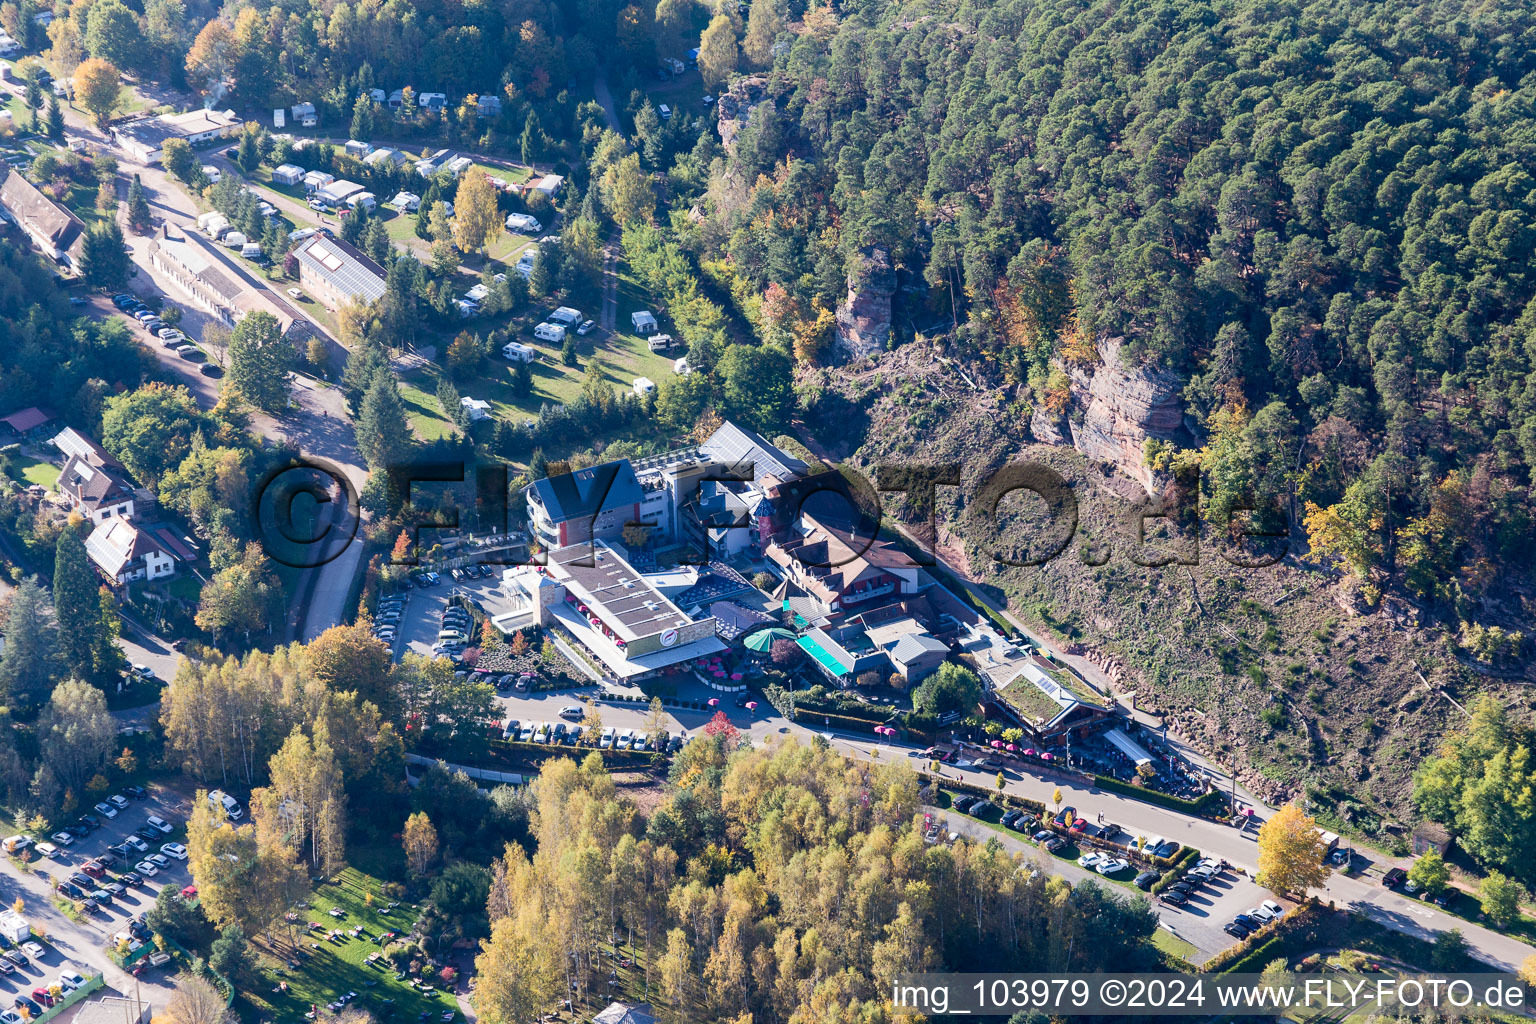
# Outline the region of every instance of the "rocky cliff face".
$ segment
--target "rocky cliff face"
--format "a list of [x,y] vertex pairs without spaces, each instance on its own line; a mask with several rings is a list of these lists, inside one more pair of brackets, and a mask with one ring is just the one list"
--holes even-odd
[[1070,443],[1088,458],[1111,465],[1152,493],[1155,489],[1155,474],[1143,464],[1143,444],[1150,437],[1188,447],[1193,441],[1184,424],[1184,410],[1181,395],[1183,381],[1173,373],[1155,368],[1131,366],[1121,359],[1121,339],[1115,338],[1099,342],[1099,362],[1091,368],[1070,368],[1072,407],[1063,423],[1036,415],[1031,429],[1038,439],[1051,443]]
[[852,360],[871,355],[886,348],[890,337],[892,301],[896,288],[896,279],[889,250],[881,245],[861,251],[859,265],[849,274],[847,294],[836,310],[836,332],[835,349],[839,358]]
[[736,79],[718,99],[718,129],[724,148],[729,152],[733,152],[735,139],[749,119],[754,108],[766,97],[767,77],[760,75],[752,75]]

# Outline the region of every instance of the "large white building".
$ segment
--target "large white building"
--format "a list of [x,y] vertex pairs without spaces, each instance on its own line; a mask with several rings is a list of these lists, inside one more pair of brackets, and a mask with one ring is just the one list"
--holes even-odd
[[707,658],[726,649],[716,635],[716,620],[709,616],[692,618],[666,597],[614,547],[600,540],[590,548],[575,545],[552,553],[546,566],[523,565],[505,571],[501,585],[514,610],[492,621],[507,632],[535,624],[567,633],[600,662],[606,674],[615,681],[636,682],[685,667],[696,659]]
[[113,127],[112,134],[121,148],[141,164],[153,164],[161,161],[165,141],[179,137],[194,146],[236,133],[244,122],[232,111],[192,110],[180,114],[160,115],[138,118]]

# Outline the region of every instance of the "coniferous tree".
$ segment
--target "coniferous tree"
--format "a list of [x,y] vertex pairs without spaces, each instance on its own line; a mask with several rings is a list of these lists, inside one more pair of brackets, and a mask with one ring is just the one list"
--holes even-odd
[[101,222],[91,228],[86,234],[79,261],[81,277],[92,287],[104,289],[120,288],[126,283],[129,261],[122,232],[115,221],[109,219]]
[[139,175],[135,174],[129,191],[128,202],[128,220],[131,230],[139,234],[144,234],[151,228],[152,217],[146,194]]
[[351,413],[355,417],[360,413],[363,401],[374,379],[382,373],[388,374],[388,361],[379,343],[371,338],[365,338],[362,342],[354,346],[349,353],[341,381],[341,387],[346,395]]
[[0,652],[0,692],[7,693],[14,704],[35,705],[45,701],[61,667],[58,649],[58,627],[46,595],[34,576],[23,580],[13,593],[4,631],[5,643]]
[[48,138],[55,140],[62,140],[64,136],[65,122],[63,114],[56,97],[50,97],[46,117],[46,133]]
[[364,456],[371,470],[376,472],[400,465],[410,449],[413,437],[394,377],[387,369],[376,374],[363,401],[355,431],[359,450]]
[[94,635],[96,647],[94,654],[94,661],[97,679],[111,680],[120,674],[124,660],[122,649],[117,645],[122,633],[121,619],[116,598],[108,587],[102,586],[98,588],[98,618]]
[[53,584],[53,600],[58,623],[61,653],[68,672],[81,680],[94,678],[96,635],[100,617],[96,575],[91,566],[84,545],[75,529],[66,526],[57,539]]

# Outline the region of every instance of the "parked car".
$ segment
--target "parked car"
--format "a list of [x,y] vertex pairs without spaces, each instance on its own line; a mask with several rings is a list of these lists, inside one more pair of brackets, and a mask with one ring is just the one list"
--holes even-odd
[[66,831],[61,831],[54,834],[50,837],[53,842],[61,846],[69,846],[74,843],[75,837]]
[[105,802],[99,802],[94,805],[94,810],[98,813],[109,819],[117,817],[117,808]]
[[136,800],[142,800],[147,798],[147,791],[144,787],[136,785],[125,786],[123,792],[130,797]]
[[1183,905],[1188,899],[1188,895],[1175,889],[1170,889],[1162,894],[1160,898],[1161,902],[1175,906]]
[[1054,836],[1041,842],[1041,848],[1050,853],[1054,853],[1063,848],[1066,844],[1064,840],[1059,837]]
[[1250,930],[1246,928],[1234,921],[1224,925],[1223,930],[1227,933],[1239,939],[1244,939],[1250,934]]
[[135,869],[143,875],[147,877],[152,877],[158,874],[159,870],[158,866],[147,860],[139,862],[135,865]]
[[1262,926],[1262,922],[1252,917],[1245,913],[1239,913],[1234,918],[1234,922],[1244,928],[1251,932],[1257,930]]
[[151,815],[146,818],[147,824],[162,833],[167,834],[173,832],[173,827],[165,820],[155,815]]
[[184,845],[177,843],[168,843],[162,845],[160,848],[163,853],[177,860],[187,860],[187,851]]
[[1148,870],[1143,871],[1136,875],[1133,881],[1137,888],[1146,891],[1150,889],[1160,876],[1156,870]]
[[1404,883],[1407,879],[1407,873],[1404,869],[1394,867],[1386,872],[1382,880],[1382,884],[1389,888],[1394,888]]
[[580,324],[575,331],[578,336],[586,336],[591,332],[595,325],[595,321],[591,319],[587,319]]

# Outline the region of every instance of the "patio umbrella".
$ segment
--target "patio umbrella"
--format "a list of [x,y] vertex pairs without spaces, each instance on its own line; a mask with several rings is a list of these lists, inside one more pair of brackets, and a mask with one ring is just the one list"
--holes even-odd
[[1006,749],[1011,752],[1015,752],[1019,749],[1014,743],[1008,743]]
[[744,644],[748,650],[758,653],[769,653],[774,641],[778,639],[794,640],[794,634],[788,630],[780,627],[757,630],[745,638]]
[[750,701],[745,704],[745,706],[748,710],[755,711],[759,705],[754,701]]
[[1022,752],[1027,756],[1032,756],[1036,755],[1037,751],[1033,748],[1027,748]]
[[1047,752],[1042,752],[1039,756],[1044,760],[1049,761],[1054,760],[1051,754]]
[[739,672],[734,672],[730,674],[730,678],[734,681],[741,681],[743,678],[743,674]]
[[720,702],[718,698],[710,698],[707,703],[711,707],[718,707]]

